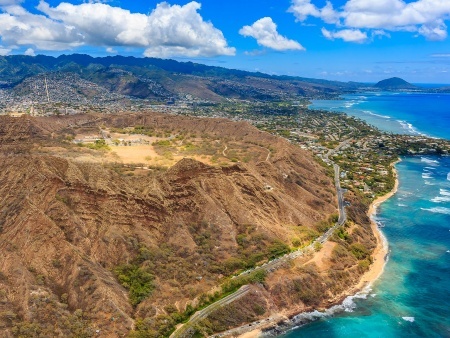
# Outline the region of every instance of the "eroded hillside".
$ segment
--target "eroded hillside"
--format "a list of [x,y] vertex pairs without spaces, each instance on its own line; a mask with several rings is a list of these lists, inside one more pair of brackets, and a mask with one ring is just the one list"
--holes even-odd
[[[168,335],[183,312],[193,308],[228,276],[308,243],[320,233],[330,217],[336,213],[335,193],[332,181],[307,153],[284,140],[260,131],[245,123],[216,119],[202,119],[146,113],[109,116],[85,115],[55,118],[0,118],[0,329],[5,336],[44,337],[118,337],[127,336],[133,328],[145,328],[146,336]],[[106,144],[113,139],[107,134],[105,143],[94,141],[90,148],[73,142],[77,135],[95,133],[102,135],[104,131],[126,134],[137,129],[159,135],[149,146],[169,145],[172,160],[163,165],[127,163],[126,157],[112,156],[113,150]],[[133,145],[116,145],[133,150]],[[227,151],[227,144],[234,152],[231,156]],[[206,144],[219,144],[215,150]],[[164,157],[167,148],[156,156]]]

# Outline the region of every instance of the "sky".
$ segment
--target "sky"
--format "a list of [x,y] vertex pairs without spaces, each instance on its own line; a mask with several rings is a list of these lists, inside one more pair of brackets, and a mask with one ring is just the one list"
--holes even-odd
[[118,55],[167,58],[279,75],[288,75],[344,81],[374,82],[397,75],[412,83],[450,84],[450,40],[447,26],[450,22],[450,0],[226,0],[167,1],[149,0],[65,0],[0,0],[0,55],[24,54],[29,55],[54,55],[84,53],[96,56]]

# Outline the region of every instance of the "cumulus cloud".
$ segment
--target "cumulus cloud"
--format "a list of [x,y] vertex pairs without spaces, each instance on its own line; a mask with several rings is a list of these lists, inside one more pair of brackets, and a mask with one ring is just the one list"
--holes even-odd
[[24,53],[24,55],[31,56],[35,56],[35,52],[32,48],[28,48]]
[[325,38],[332,40],[337,39],[341,39],[347,42],[361,43],[366,42],[368,38],[367,33],[361,31],[357,29],[345,29],[333,32],[326,30],[328,29],[322,28],[322,33]]
[[20,6],[14,6],[4,7],[4,13],[0,15],[0,37],[5,41],[19,45],[31,45],[44,50],[61,50],[72,49],[83,45],[102,46],[112,49],[119,46],[145,48],[144,55],[164,57],[175,56],[202,56],[235,55],[235,48],[229,47],[221,31],[214,27],[212,23],[204,21],[199,12],[201,5],[194,1],[183,6],[177,5],[170,5],[165,2],[160,3],[150,14],[134,13],[119,7],[114,7],[99,1],[93,1],[76,5],[64,2],[55,7],[51,7],[47,2],[41,0],[37,8],[43,14],[32,14]]
[[38,15],[32,14],[22,9],[21,12],[18,8],[14,8],[14,14],[6,13],[0,14],[0,35],[4,43],[12,45],[35,45],[38,49],[51,50],[61,50],[74,48],[83,44],[82,36],[76,31],[74,27],[67,26],[59,22],[50,19],[42,15]]
[[252,37],[256,39],[258,44],[261,46],[273,49],[278,51],[293,50],[305,50],[305,48],[299,43],[297,41],[291,40],[279,34],[277,30],[277,26],[270,17],[265,17],[254,22],[251,26],[245,26],[240,29],[239,33],[246,37]]
[[309,17],[313,17],[318,18],[327,23],[335,23],[338,27],[342,26],[351,29],[374,31],[408,31],[420,34],[430,40],[443,40],[447,38],[447,28],[445,21],[450,19],[450,1],[446,0],[419,0],[406,2],[403,0],[379,0],[375,1],[361,0],[348,0],[340,11],[336,11],[329,1],[324,8],[319,8],[310,2],[312,0],[291,0],[291,6],[289,11],[293,13],[298,21],[305,21]]
[[291,6],[288,10],[288,12],[293,13],[298,21],[303,22],[310,16],[322,19],[324,21],[331,24],[339,22],[340,15],[334,8],[331,2],[327,1],[325,6],[320,9],[310,2],[312,0],[292,0]]

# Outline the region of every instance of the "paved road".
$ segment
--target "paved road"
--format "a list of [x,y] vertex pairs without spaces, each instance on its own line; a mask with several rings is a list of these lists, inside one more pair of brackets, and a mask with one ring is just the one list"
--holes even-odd
[[188,322],[172,333],[171,338],[182,337],[190,328],[194,327],[197,323],[203,319],[207,318],[212,312],[226,305],[231,303],[240,298],[244,296],[250,291],[250,287],[247,285],[243,285],[239,290],[232,294],[214,303],[203,309],[198,311],[192,316]]
[[340,167],[336,164],[334,164],[335,180],[335,185],[337,193],[338,201],[339,214],[339,218],[337,223],[342,226],[346,221],[347,218],[345,208],[344,199],[343,195],[344,191],[341,187],[340,184]]

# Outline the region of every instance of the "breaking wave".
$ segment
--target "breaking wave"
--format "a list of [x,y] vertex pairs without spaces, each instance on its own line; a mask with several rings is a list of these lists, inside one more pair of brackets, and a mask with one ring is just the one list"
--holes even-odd
[[432,208],[421,208],[421,210],[428,211],[434,213],[450,215],[450,208],[442,207],[436,207]]
[[[266,331],[263,336],[268,336],[269,338],[273,334],[279,335],[282,332],[286,332],[297,329],[302,326],[311,322],[316,321],[323,318],[329,318],[339,313],[346,312],[353,312],[357,306],[355,302],[356,299],[366,299],[371,294],[372,289],[369,284],[365,289],[352,296],[348,296],[340,305],[336,305],[322,312],[317,310],[311,311],[313,312],[302,313],[280,324],[278,324],[276,328]],[[373,297],[376,295],[372,295]]]
[[425,179],[431,179],[432,177],[431,173],[427,172],[423,172],[425,173],[422,173],[422,178]]
[[408,132],[412,134],[421,135],[425,135],[421,133],[412,125],[412,124],[402,120],[397,120],[397,122],[399,122],[403,129],[404,129]]
[[440,195],[430,200],[435,203],[439,203],[450,202],[450,191],[449,191],[445,189],[440,189]]
[[365,110],[364,113],[366,113],[370,115],[378,117],[387,119],[391,119],[391,117],[389,116],[378,114],[374,113],[370,111]]
[[434,166],[439,165],[439,161],[435,160],[425,157],[421,157],[421,161],[429,165]]
[[413,323],[415,320],[415,318],[413,317],[402,317],[403,320]]

